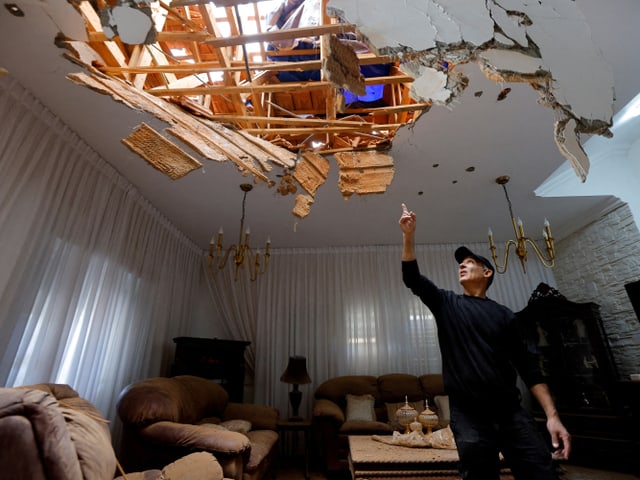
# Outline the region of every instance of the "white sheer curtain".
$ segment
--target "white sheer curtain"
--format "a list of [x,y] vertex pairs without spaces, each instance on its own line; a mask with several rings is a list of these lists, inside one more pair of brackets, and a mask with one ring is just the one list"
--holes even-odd
[[0,381],[5,387],[46,382],[68,383],[97,406],[107,418],[114,420],[117,397],[122,388],[133,380],[167,373],[174,350],[173,337],[187,333],[195,295],[202,293],[202,252],[173,227],[112,168],[20,86],[5,79],[0,85],[0,237]]
[[[299,386],[304,393],[300,412],[309,416],[313,391],[323,381],[337,375],[362,374],[380,375],[384,373],[399,372],[416,374],[441,372],[441,363],[436,329],[431,312],[402,284],[400,260],[402,249],[398,246],[309,249],[273,249],[269,271],[253,284],[252,296],[242,287],[225,282],[216,283],[217,299],[227,304],[249,306],[240,318],[234,316],[231,305],[218,315],[226,325],[243,325],[246,336],[240,339],[251,341],[255,349],[255,402],[276,405],[283,416],[287,416],[289,386],[278,381],[291,355],[305,355],[312,384]],[[552,273],[532,259],[525,275],[517,262],[509,267],[507,274],[498,277],[489,291],[489,296],[517,311],[525,306],[532,292],[541,281],[555,287]],[[443,288],[460,291],[453,252],[458,245],[422,245],[416,247],[420,269]],[[473,250],[488,256],[487,244],[467,244]],[[247,315],[250,310],[256,312],[253,319]],[[247,282],[247,278],[241,278],[237,283]]]

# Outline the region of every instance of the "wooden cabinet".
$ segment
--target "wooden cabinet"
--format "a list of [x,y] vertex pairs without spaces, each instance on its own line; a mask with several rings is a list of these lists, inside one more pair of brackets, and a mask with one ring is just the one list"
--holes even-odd
[[218,381],[228,391],[231,402],[243,402],[245,367],[244,350],[251,342],[230,340],[189,337],[178,337],[173,339],[176,345],[175,359],[171,369],[171,375],[193,375]]
[[541,368],[555,398],[557,409],[564,411],[588,413],[608,412],[614,407],[611,395],[614,383],[617,379],[617,372],[602,328],[598,304],[592,303],[576,303],[554,296],[535,299],[523,310],[517,313],[518,317],[524,320],[536,342],[541,355]]
[[[634,452],[629,414],[629,399],[620,392],[618,376],[611,352],[602,326],[599,306],[595,303],[576,303],[568,300],[553,289],[542,283],[532,296],[527,307],[516,314],[539,349],[541,367],[563,422],[572,436],[572,458],[573,462],[617,469],[624,468],[637,453]],[[534,400],[533,413],[540,421],[541,428],[546,431],[543,412]]]

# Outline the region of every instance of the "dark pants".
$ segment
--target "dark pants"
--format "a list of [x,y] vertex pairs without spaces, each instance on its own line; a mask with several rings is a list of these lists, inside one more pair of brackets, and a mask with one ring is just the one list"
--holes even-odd
[[451,404],[451,425],[460,459],[460,472],[464,480],[498,480],[500,467],[499,452],[502,453],[516,480],[553,480],[557,479],[549,447],[529,412],[521,408],[490,412],[482,409],[476,410],[461,409]]

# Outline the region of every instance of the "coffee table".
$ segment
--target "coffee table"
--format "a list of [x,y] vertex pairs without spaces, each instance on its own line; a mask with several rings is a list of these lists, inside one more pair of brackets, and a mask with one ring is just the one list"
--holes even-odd
[[[349,466],[353,480],[363,480],[370,479],[383,480],[400,479],[409,480],[436,479],[452,480],[461,478],[458,472],[458,463],[459,459],[457,450],[451,450],[416,447],[417,448],[392,445],[374,440],[370,436],[349,436]],[[501,473],[501,479],[513,479],[507,470]]]

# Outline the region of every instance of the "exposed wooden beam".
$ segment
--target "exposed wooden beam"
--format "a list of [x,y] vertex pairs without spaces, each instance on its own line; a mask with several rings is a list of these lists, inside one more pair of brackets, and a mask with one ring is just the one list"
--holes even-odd
[[364,126],[347,127],[349,126],[323,127],[303,127],[297,128],[293,127],[289,128],[247,128],[243,129],[245,132],[253,134],[286,135],[319,134],[334,133],[347,133],[370,132],[377,130],[396,130],[402,126],[402,124],[377,124],[369,123]]
[[[229,67],[225,67],[219,62],[207,62],[189,63],[154,66],[131,66],[127,67],[113,66],[104,66],[98,67],[103,73],[182,73],[188,74],[207,73],[217,71],[221,72],[228,71],[245,71],[246,69],[244,62],[236,61],[232,61]],[[249,64],[250,71],[298,71],[315,70],[321,68],[321,60],[309,60],[297,62],[293,61],[254,63]],[[394,60],[388,56],[370,56],[366,54],[359,57],[360,65],[365,65],[391,63]]]
[[319,36],[325,34],[334,34],[350,32],[354,32],[357,28],[351,24],[333,24],[331,25],[304,27],[250,34],[205,40],[204,43],[214,46],[218,48],[258,42],[270,42],[278,40]]
[[[267,0],[217,0],[214,2],[217,7],[228,7],[237,5],[253,3],[256,3]],[[170,3],[172,7],[188,6],[193,5],[199,5],[207,3],[210,3],[209,0],[174,0]]]
[[[308,82],[290,82],[275,84],[268,84],[260,85],[250,84],[239,86],[207,86],[191,88],[178,88],[174,89],[162,87],[159,87],[147,90],[148,93],[158,96],[206,95],[221,94],[233,94],[252,93],[259,92],[264,93],[268,92],[281,93],[294,93],[304,89],[305,91],[316,90],[325,90],[335,87],[331,82],[323,81],[312,81]],[[372,77],[365,79],[365,84],[369,85],[407,83],[414,81],[412,77],[404,75],[396,76]]]

